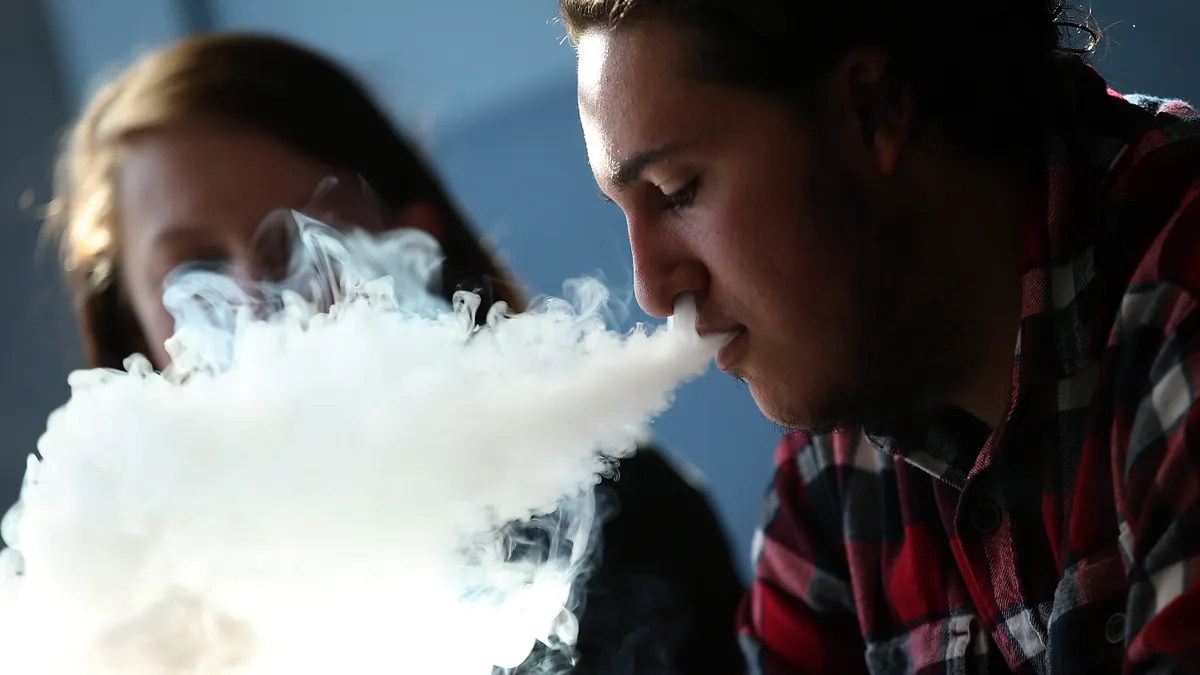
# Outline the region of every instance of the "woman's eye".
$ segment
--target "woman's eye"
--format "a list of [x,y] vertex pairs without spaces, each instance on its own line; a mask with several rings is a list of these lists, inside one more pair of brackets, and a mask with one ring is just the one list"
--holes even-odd
[[669,194],[664,195],[664,201],[663,205],[664,209],[678,211],[690,205],[695,199],[699,183],[699,177],[692,180],[681,189]]
[[214,257],[212,258],[193,258],[171,266],[167,276],[172,277],[190,273],[201,273],[225,275],[230,274],[230,261]]
[[201,259],[188,262],[184,264],[190,269],[197,271],[201,271],[215,273],[223,273],[227,271],[229,267],[229,261],[220,259]]

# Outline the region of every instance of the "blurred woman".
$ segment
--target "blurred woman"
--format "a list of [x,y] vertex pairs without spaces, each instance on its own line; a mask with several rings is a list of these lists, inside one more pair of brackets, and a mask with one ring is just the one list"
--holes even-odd
[[[446,257],[443,292],[448,296],[458,289],[482,290],[485,303],[503,300],[516,309],[525,305],[519,286],[481,243],[427,163],[349,72],[306,48],[273,37],[229,34],[188,39],[141,58],[91,100],[62,152],[56,196],[56,225],[61,231],[65,268],[90,366],[119,368],[127,355],[143,352],[160,370],[170,362],[163,343],[173,333],[173,320],[161,304],[164,277],[188,262],[211,262],[249,279],[261,278],[286,243],[255,238],[264,217],[280,208],[306,209],[314,217],[371,228],[411,227],[426,230],[441,242]],[[585,583],[576,672],[734,673],[741,670],[733,619],[742,588],[722,530],[705,496],[685,480],[654,448],[644,448],[621,464],[619,480],[605,481],[599,489],[616,511],[603,528],[598,572]],[[332,175],[340,180],[313,203],[314,191]]]

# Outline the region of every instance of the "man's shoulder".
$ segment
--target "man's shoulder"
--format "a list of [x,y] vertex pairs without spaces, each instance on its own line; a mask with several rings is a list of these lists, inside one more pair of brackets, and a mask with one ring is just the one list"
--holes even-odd
[[1119,303],[1109,339],[1109,347],[1123,364],[1138,363],[1153,370],[1163,368],[1162,351],[1168,348],[1179,352],[1175,358],[1184,359],[1196,348],[1200,332],[1200,176],[1196,176],[1188,190],[1173,207],[1163,226],[1157,230],[1149,245],[1139,250]]
[[[1111,244],[1118,251],[1110,259],[1124,259],[1121,274],[1124,290],[1115,329],[1154,323],[1159,329],[1170,330],[1167,324],[1184,318],[1178,313],[1200,296],[1200,116],[1181,117],[1173,113],[1159,113],[1160,122],[1127,147],[1123,164],[1114,168],[1112,202],[1118,218],[1119,234]],[[1179,107],[1182,103],[1160,99],[1154,104],[1161,108]]]
[[1107,286],[1113,290],[1104,360],[1110,386],[1105,410],[1110,411],[1112,427],[1108,434],[1118,452],[1139,454],[1144,448],[1155,446],[1196,402],[1198,393],[1192,384],[1200,375],[1200,364],[1194,357],[1200,350],[1200,135],[1200,119],[1171,121],[1167,124],[1148,132],[1139,144],[1131,144],[1127,152],[1134,156],[1122,177],[1129,192],[1115,202],[1124,212],[1122,226],[1126,233],[1117,239],[1108,256],[1098,258],[1109,266]]
[[1127,116],[1127,123],[1115,126],[1123,130],[1107,140],[1104,132],[1097,133],[1094,140],[1097,147],[1108,147],[1113,140],[1122,145],[1108,160],[1103,181],[1105,200],[1113,209],[1111,219],[1119,239],[1161,230],[1171,223],[1176,212],[1188,199],[1200,174],[1200,117],[1185,101],[1142,95],[1131,95],[1110,103],[1123,110],[1141,110],[1141,115]]
[[1178,100],[1139,95],[1125,97],[1117,106],[1149,113],[1141,118],[1137,131],[1106,164],[1100,220],[1083,224],[1093,247],[1078,258],[1096,272],[1100,302],[1093,342],[1117,348],[1128,328],[1151,321],[1150,314],[1178,303],[1180,290],[1193,295],[1200,279],[1200,119],[1189,105]]
[[1122,97],[1128,102],[1154,115],[1164,114],[1180,118],[1196,117],[1195,107],[1188,102],[1183,100],[1146,94],[1127,94]]

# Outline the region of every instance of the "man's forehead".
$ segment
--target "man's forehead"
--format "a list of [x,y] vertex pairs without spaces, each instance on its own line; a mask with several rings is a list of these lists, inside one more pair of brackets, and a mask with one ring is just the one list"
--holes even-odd
[[598,179],[612,175],[627,156],[668,140],[664,135],[674,133],[685,122],[677,99],[682,92],[670,47],[635,26],[628,29],[585,34],[579,42],[578,105],[590,162]]
[[611,32],[591,31],[583,36],[578,43],[577,51],[578,57],[577,66],[578,89],[580,105],[592,108],[598,101],[605,84],[612,79],[606,72],[610,66],[609,61],[612,56]]
[[603,185],[607,176],[616,170],[618,149],[613,145],[622,122],[628,122],[626,113],[620,110],[620,99],[627,97],[622,90],[627,88],[621,76],[620,64],[613,61],[622,57],[614,48],[612,31],[593,31],[583,35],[578,44],[578,105],[590,164],[598,181]]
[[577,78],[581,105],[601,107],[615,98],[644,97],[680,75],[679,56],[674,31],[667,26],[654,21],[636,22],[614,30],[595,30],[584,33],[577,45]]

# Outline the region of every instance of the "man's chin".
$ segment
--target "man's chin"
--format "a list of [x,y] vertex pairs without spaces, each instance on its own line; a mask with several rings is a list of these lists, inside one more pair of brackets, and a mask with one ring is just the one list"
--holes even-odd
[[794,392],[785,392],[780,390],[776,382],[762,380],[740,372],[736,378],[747,385],[756,404],[765,417],[775,424],[788,431],[802,431],[813,434],[822,434],[849,429],[859,428],[861,424],[851,414],[834,414],[835,406],[812,405],[810,400]]
[[796,415],[794,401],[789,401],[787,396],[780,396],[778,391],[768,383],[763,382],[757,378],[750,377],[743,373],[737,373],[734,378],[748,386],[751,395],[762,414],[773,423],[788,431],[806,430],[810,428],[810,419],[803,415]]

